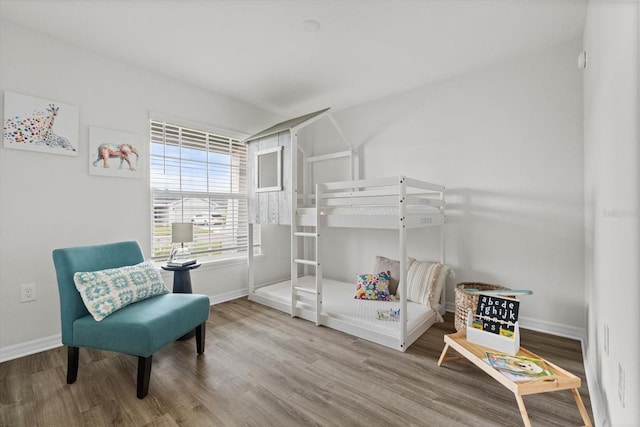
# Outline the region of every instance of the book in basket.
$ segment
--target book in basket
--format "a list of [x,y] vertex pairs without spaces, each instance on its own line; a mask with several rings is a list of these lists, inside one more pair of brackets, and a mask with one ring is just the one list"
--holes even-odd
[[486,352],[487,360],[490,365],[496,369],[508,373],[516,374],[519,376],[526,376],[532,378],[537,378],[541,377],[552,376],[552,372],[548,368],[542,359],[529,358],[520,356],[514,356],[503,354],[488,352]]

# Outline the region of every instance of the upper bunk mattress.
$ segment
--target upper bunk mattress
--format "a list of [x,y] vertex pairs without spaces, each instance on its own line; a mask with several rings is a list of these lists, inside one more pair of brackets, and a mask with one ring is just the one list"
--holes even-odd
[[[354,298],[356,287],[356,283],[351,284],[324,278],[322,284],[323,295],[322,314],[360,327],[393,337],[398,337],[400,333],[400,322],[391,320],[378,320],[377,316],[378,310],[388,310],[400,308],[400,301],[359,300]],[[408,331],[411,331],[425,321],[433,322],[435,317],[433,310],[419,303],[407,301]],[[256,290],[256,294],[290,305],[291,301],[290,281],[289,280],[262,287]],[[298,286],[310,289],[315,289],[315,276],[306,276],[298,279]],[[313,304],[299,301],[297,307],[315,311]]]
[[[325,226],[334,227],[372,228],[385,229],[398,229],[403,225],[408,228],[415,228],[445,224],[445,215],[437,209],[427,208],[407,209],[403,223],[399,219],[399,210],[397,206],[365,206],[351,207],[345,206],[341,207],[322,207],[320,214]],[[298,208],[296,218],[298,226],[316,226],[316,208]]]

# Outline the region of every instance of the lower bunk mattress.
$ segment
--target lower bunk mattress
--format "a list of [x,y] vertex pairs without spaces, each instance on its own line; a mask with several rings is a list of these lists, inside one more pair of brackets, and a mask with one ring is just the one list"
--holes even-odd
[[[400,301],[384,301],[355,299],[356,283],[351,284],[323,278],[322,285],[322,315],[330,320],[335,319],[377,334],[400,339],[400,322],[388,319],[384,320],[378,320],[378,310],[392,310],[400,308]],[[420,334],[435,322],[435,312],[430,308],[418,303],[407,301],[407,308],[408,321],[407,328],[407,334],[420,330]],[[265,298],[291,307],[291,295],[290,280],[256,288],[255,294]],[[315,289],[315,276],[305,276],[298,279],[298,286],[310,289]],[[298,301],[297,308],[315,312],[315,307],[311,299],[302,297],[302,301]],[[418,338],[418,334],[407,344]],[[330,326],[330,323],[322,323]]]

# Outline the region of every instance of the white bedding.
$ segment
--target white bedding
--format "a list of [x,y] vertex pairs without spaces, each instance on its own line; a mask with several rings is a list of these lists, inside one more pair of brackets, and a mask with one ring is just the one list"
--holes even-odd
[[[388,320],[377,320],[377,309],[396,309],[400,307],[399,301],[354,300],[356,283],[351,284],[323,278],[323,303],[322,314],[337,319],[348,322],[354,325],[393,337],[400,337],[400,322]],[[290,306],[291,298],[290,282],[289,280],[262,287],[254,291],[257,295],[276,300]],[[426,320],[435,317],[434,311],[424,305],[407,301],[408,327],[409,332]],[[306,276],[298,279],[298,285],[310,289],[315,289],[315,277]],[[315,311],[314,305],[298,302],[298,307]]]
[[[401,223],[399,219],[397,206],[368,206],[344,207],[322,207],[321,214],[325,226],[332,227],[366,228],[375,229],[398,229],[402,226],[408,228],[416,228],[444,224],[445,216],[437,209],[425,207],[406,207],[405,220]],[[297,210],[296,220],[299,226],[316,226],[316,216],[314,208],[303,208]]]
[[[400,208],[396,205],[392,206],[378,205],[373,206],[350,206],[322,207],[320,215],[333,215],[356,216],[397,216]],[[416,214],[429,214],[436,215],[440,213],[438,209],[433,207],[417,206],[408,206],[409,213]],[[299,208],[297,211],[298,215],[315,215],[315,208]]]
[[372,215],[377,216],[394,215],[398,215],[398,206],[355,206],[353,207],[349,206],[344,206],[340,207],[323,207],[321,210],[321,215]]

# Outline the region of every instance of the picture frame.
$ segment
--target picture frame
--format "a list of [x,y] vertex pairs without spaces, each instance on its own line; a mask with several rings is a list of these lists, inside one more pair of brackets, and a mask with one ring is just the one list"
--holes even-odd
[[89,170],[90,175],[127,178],[143,178],[143,173],[142,165],[144,165],[143,151],[139,135],[132,133],[96,127],[89,127],[89,151],[88,149]]
[[4,109],[3,132],[4,147],[6,148],[69,156],[78,156],[79,150],[78,144],[79,136],[79,111],[78,107],[47,99],[12,92],[4,91]]

